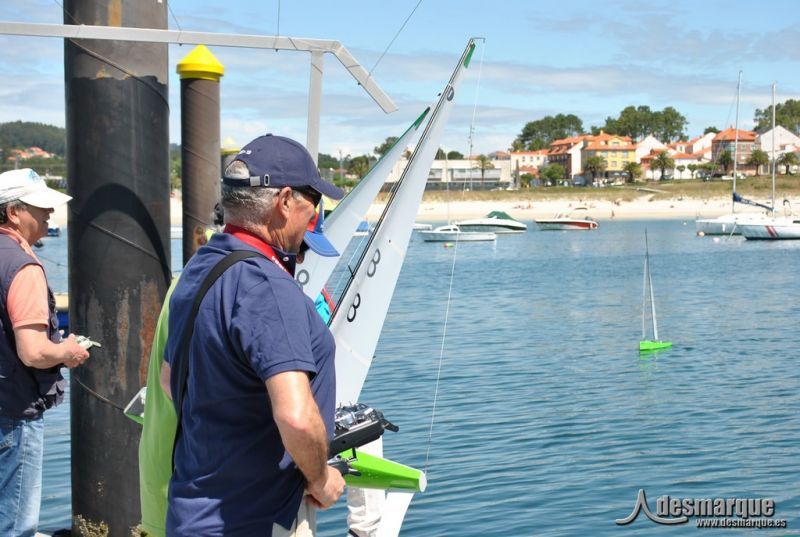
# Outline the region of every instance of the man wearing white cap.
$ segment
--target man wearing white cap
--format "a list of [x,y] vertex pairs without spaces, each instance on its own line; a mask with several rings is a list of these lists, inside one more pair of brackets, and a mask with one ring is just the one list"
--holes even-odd
[[40,176],[29,168],[0,173],[0,536],[33,536],[37,529],[41,496],[43,448],[43,412],[63,401],[65,382],[60,372],[61,367],[75,368],[86,360],[90,354],[76,342],[74,334],[62,341],[58,328],[54,296],[47,283],[43,267],[30,247],[47,234],[48,219],[54,208],[70,201],[70,197],[48,187]]

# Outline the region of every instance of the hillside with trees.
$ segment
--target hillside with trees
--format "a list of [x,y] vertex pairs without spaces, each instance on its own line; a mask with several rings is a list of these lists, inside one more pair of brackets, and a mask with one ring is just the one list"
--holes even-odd
[[0,146],[5,157],[7,149],[19,149],[33,147],[38,147],[48,152],[63,157],[65,153],[66,137],[65,129],[51,125],[31,122],[16,121],[14,122],[0,123]]

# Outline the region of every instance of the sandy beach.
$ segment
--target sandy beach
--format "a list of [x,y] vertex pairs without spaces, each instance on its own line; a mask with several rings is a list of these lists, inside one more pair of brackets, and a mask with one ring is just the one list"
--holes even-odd
[[[599,221],[615,219],[694,219],[698,217],[714,217],[730,212],[731,203],[728,198],[695,199],[689,198],[666,200],[651,200],[652,196],[644,195],[629,201],[588,200],[584,202],[574,199],[569,199],[482,201],[422,201],[417,217],[418,222],[441,222],[452,220],[481,217],[495,210],[504,211],[520,221],[529,221],[541,218],[549,218],[558,213],[568,212],[577,207],[587,207],[587,212],[580,212]],[[180,225],[182,220],[182,207],[180,197],[175,196],[170,199],[172,225]],[[52,225],[64,226],[67,222],[67,207],[63,206],[55,210],[50,219]],[[384,208],[384,203],[374,203],[367,214],[367,220],[377,220]],[[737,212],[759,212],[758,208],[737,207]],[[800,200],[792,200],[794,206],[800,206]]]

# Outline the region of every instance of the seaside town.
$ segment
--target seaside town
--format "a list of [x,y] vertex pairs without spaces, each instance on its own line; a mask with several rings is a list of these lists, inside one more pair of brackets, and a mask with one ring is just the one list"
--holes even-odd
[[[629,137],[605,133],[579,135],[553,141],[548,149],[532,151],[499,151],[470,158],[438,158],[434,160],[428,180],[428,189],[443,189],[448,182],[454,190],[486,190],[499,189],[510,190],[535,186],[603,186],[645,181],[696,179],[728,176],[732,171],[734,154],[737,160],[737,174],[748,176],[767,174],[773,160],[777,165],[776,173],[788,174],[796,172],[800,163],[800,137],[780,125],[760,133],[731,127],[719,132],[709,132],[686,141],[663,143],[651,134],[636,142]],[[401,159],[395,166],[387,182],[397,181],[407,162]]]

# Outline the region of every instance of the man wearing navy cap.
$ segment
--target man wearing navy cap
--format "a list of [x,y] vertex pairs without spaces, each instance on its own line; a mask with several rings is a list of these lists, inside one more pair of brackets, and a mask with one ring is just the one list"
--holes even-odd
[[[185,268],[170,300],[169,333],[164,359],[171,368],[169,389],[181,401],[179,430],[175,445],[173,477],[170,482],[167,535],[314,535],[315,508],[327,508],[339,498],[345,485],[340,473],[327,465],[329,439],[332,435],[335,398],[334,339],[309,298],[305,296],[293,278],[296,256],[322,195],[339,200],[344,193],[322,179],[305,147],[287,138],[265,134],[246,145],[223,173],[222,202],[227,227],[196,252]],[[178,373],[183,358],[182,337],[203,281],[219,261],[237,249],[261,254],[234,263],[214,282],[201,300],[188,349],[188,378],[185,387]]]

